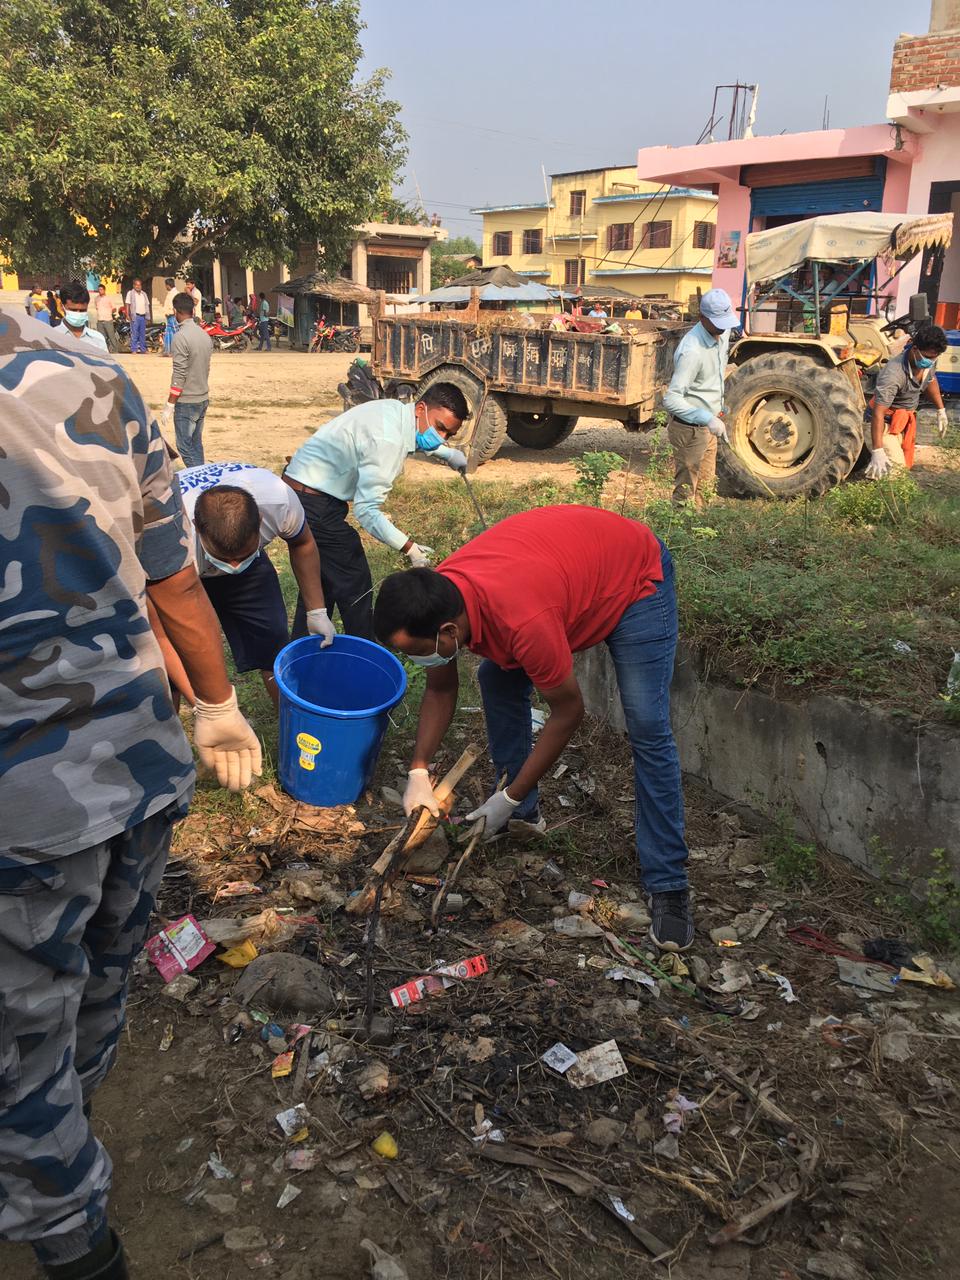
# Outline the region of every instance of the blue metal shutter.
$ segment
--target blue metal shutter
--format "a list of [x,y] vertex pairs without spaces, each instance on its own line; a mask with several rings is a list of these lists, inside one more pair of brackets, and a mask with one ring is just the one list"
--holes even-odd
[[751,205],[752,216],[794,215],[801,217],[810,215],[862,211],[882,211],[884,173],[879,173],[871,176],[819,182],[752,188]]

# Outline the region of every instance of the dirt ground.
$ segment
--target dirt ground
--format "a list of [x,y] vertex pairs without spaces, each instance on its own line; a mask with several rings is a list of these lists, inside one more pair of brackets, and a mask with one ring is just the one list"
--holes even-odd
[[[301,923],[281,950],[323,962],[334,1007],[309,1018],[262,999],[249,1005],[287,1027],[307,1021],[317,1034],[297,1047],[291,1075],[273,1077],[275,1052],[250,1024],[232,1039],[237,973],[211,956],[197,971],[198,985],[183,1005],[169,1000],[152,965],[138,964],[119,1064],[94,1104],[94,1124],[115,1160],[112,1217],[126,1244],[134,1277],[229,1280],[263,1272],[277,1280],[361,1280],[371,1265],[359,1242],[368,1237],[402,1261],[408,1280],[672,1276],[676,1280],[912,1280],[959,1275],[960,1229],[947,1207],[960,1193],[960,1135],[955,1044],[960,1035],[960,997],[904,982],[882,995],[840,983],[834,957],[802,945],[788,932],[807,924],[844,943],[899,930],[874,904],[875,888],[826,858],[810,886],[787,892],[774,877],[756,821],[696,784],[685,789],[698,933],[687,976],[671,979],[643,946],[643,931],[615,914],[616,904],[637,910],[639,896],[631,839],[631,781],[626,743],[605,734],[577,740],[543,793],[550,832],[544,847],[479,850],[462,882],[463,908],[429,929],[430,886],[401,881],[388,899],[375,956],[372,1009],[390,1020],[389,1044],[352,1043],[335,1024],[366,1009],[364,922],[335,905],[356,889],[402,819],[380,789],[399,785],[402,743],[387,748],[369,798],[356,809],[362,830],[325,840],[253,795],[229,801],[205,786],[179,835],[158,908],[165,918],[250,915],[268,906],[293,908]],[[282,352],[214,356],[206,456],[276,465],[334,411],[349,357]],[[646,438],[587,421],[561,447],[542,454],[508,445],[480,479],[574,478],[572,460],[588,447],[640,453]],[[556,1041],[577,1052],[615,1038],[628,1074],[580,1091],[540,1060]],[[388,990],[436,964],[485,954],[490,972],[401,1011],[391,1007]],[[122,356],[154,408],[165,400],[169,361]],[[601,936],[568,938],[554,930],[572,891],[592,896],[583,919],[601,922]],[[285,1139],[274,1117],[300,1099],[308,1111],[306,1140]],[[4,1245],[0,1258],[3,1280],[27,1280],[35,1274],[28,1252]],[[478,732],[476,713],[461,707],[446,762]],[[377,1062],[387,1068],[388,1092],[366,1096],[359,1083]],[[369,1143],[386,1129],[399,1143],[395,1162],[373,1155]],[[722,948],[709,932],[738,918],[740,947]],[[491,783],[480,766],[464,791],[460,813]],[[607,980],[607,969],[626,964],[657,983]],[[226,899],[216,891],[241,880],[261,891]],[[289,888],[290,880],[311,882],[319,900]],[[788,980],[797,1001],[782,1000],[776,973]],[[245,1227],[250,1248],[231,1249]],[[288,1184],[300,1194],[279,1209]]]

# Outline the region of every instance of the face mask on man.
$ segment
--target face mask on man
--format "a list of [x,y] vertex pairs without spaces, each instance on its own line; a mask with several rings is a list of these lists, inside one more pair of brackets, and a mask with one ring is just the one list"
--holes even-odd
[[438,632],[435,645],[435,653],[426,655],[406,655],[413,664],[425,668],[433,668],[447,665],[457,659],[459,651],[459,643],[456,639],[454,653],[446,657],[439,653],[439,632]]
[[79,311],[70,310],[65,308],[64,314],[64,318],[67,324],[74,328],[81,328],[86,327],[88,320],[88,314],[87,310]]
[[242,573],[260,556],[260,548],[236,565],[221,560],[212,555],[208,549],[201,541],[200,545],[208,562],[214,567],[227,574],[234,575]]
[[927,369],[932,368],[935,362],[933,359],[924,357],[917,353],[915,357],[915,366],[919,369]]
[[416,432],[415,440],[417,449],[426,452],[431,452],[445,443],[444,438],[436,428],[430,423],[425,410],[424,419],[425,430]]

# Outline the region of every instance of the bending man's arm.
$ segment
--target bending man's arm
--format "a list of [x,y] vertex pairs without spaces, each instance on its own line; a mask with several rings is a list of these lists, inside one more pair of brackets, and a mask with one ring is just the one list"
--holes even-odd
[[687,395],[699,372],[700,360],[697,351],[688,351],[683,353],[676,359],[674,373],[668,388],[663,397],[663,408],[677,419],[691,425],[704,426],[713,419],[714,415],[706,408],[692,404],[687,399]]
[[510,800],[521,802],[558,759],[582,721],[585,711],[581,690],[575,676],[571,674],[559,685],[549,689],[538,688],[538,692],[548,704],[550,714],[536,741],[534,748],[514,780],[508,785],[507,792]]
[[411,765],[412,769],[426,769],[436,753],[455,714],[459,687],[459,676],[456,662],[440,667],[435,667],[427,671],[426,687],[421,706]]
[[304,524],[299,534],[287,542],[291,567],[297,582],[305,607],[309,611],[326,607],[321,580],[321,562],[316,542],[308,526]]
[[231,697],[233,691],[227,675],[218,621],[193,565],[189,565],[166,579],[148,583],[147,596],[159,618],[168,641],[181,661],[196,697],[206,703],[222,703]]

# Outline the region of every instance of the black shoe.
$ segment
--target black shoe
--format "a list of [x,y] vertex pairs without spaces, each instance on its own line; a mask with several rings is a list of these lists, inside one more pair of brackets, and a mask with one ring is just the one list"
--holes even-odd
[[689,894],[687,889],[669,892],[653,893],[650,900],[651,918],[650,937],[655,946],[663,951],[681,952],[690,949],[694,940],[694,927],[690,907]]
[[107,1235],[93,1251],[70,1263],[44,1265],[44,1274],[52,1280],[130,1280],[122,1244],[112,1228]]

